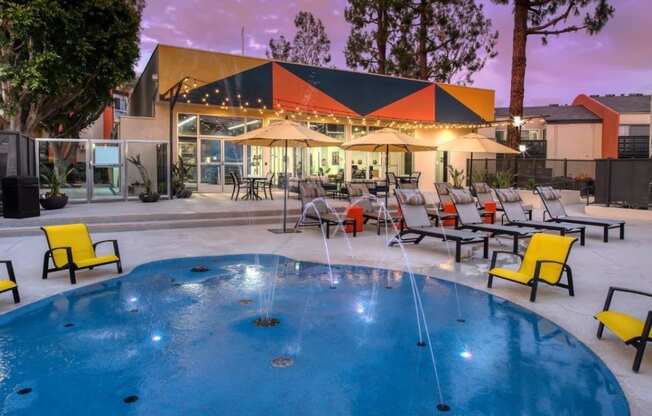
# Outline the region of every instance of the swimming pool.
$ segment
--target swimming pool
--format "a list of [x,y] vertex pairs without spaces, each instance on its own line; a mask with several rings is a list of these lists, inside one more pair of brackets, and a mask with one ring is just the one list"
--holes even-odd
[[[417,278],[437,364],[436,380],[428,349],[416,346],[417,328],[411,286],[406,274],[353,266],[332,266],[337,288],[331,290],[327,266],[270,255],[241,255],[166,260],[142,265],[125,276],[58,295],[0,316],[0,415],[423,415],[444,414],[467,415],[629,415],[628,404],[615,377],[589,349],[557,325],[509,302],[474,289],[433,278]],[[259,328],[253,322],[267,310],[273,304],[270,315],[279,325]],[[435,407],[443,401],[450,409],[446,414]]]

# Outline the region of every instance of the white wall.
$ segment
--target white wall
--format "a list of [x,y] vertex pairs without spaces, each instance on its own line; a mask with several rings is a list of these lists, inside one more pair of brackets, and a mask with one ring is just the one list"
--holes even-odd
[[547,158],[552,159],[593,159],[600,158],[602,153],[602,123],[578,123],[576,124],[548,124],[546,128],[547,152]]

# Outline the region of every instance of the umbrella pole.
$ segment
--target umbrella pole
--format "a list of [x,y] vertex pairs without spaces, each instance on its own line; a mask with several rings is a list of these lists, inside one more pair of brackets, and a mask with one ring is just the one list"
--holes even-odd
[[286,139],[284,147],[284,181],[285,179],[284,194],[283,220],[283,232],[285,233],[287,230],[287,210],[288,188],[289,183],[288,178],[288,165],[287,167],[288,161],[288,143]]
[[388,196],[390,189],[390,183],[388,174],[389,172],[389,145],[386,145],[386,167],[385,171],[386,177],[386,182],[387,186],[385,196],[385,208],[388,209]]

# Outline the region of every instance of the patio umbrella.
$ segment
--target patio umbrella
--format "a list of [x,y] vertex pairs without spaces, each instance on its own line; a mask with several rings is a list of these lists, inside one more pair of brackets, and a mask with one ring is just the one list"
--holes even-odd
[[466,152],[470,153],[470,166],[469,179],[472,172],[473,164],[473,153],[489,153],[512,154],[520,154],[520,152],[512,148],[499,143],[495,140],[483,135],[476,133],[470,133],[457,138],[437,144],[437,150],[441,151],[456,152]]
[[389,128],[382,129],[373,131],[366,135],[350,141],[340,146],[346,150],[352,150],[372,152],[384,151],[386,156],[385,172],[387,183],[387,191],[385,195],[385,205],[387,207],[389,187],[389,180],[388,176],[389,170],[389,152],[400,152],[433,151],[438,149],[435,146],[429,145],[397,130]]
[[292,233],[297,230],[287,228],[287,208],[288,192],[287,169],[288,158],[287,155],[288,147],[314,147],[339,146],[342,141],[330,137],[313,130],[299,123],[288,120],[281,120],[283,121],[274,122],[266,127],[260,128],[233,138],[232,141],[239,144],[272,147],[284,147],[284,170],[285,184],[283,214],[283,225],[282,229],[271,229],[270,231],[276,233]]

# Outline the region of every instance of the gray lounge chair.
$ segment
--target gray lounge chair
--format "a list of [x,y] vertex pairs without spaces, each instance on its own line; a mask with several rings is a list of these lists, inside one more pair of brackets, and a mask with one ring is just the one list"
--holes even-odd
[[365,224],[371,220],[375,222],[378,236],[381,233],[381,225],[391,223],[398,224],[399,220],[397,213],[388,211],[381,210],[380,207],[371,200],[372,195],[366,183],[349,183],[345,184],[349,198],[349,201],[363,208],[363,216]]
[[[393,239],[390,243],[390,246],[400,243],[411,243],[418,244],[426,237],[430,237],[442,239],[442,241],[454,241],[456,246],[455,255],[456,262],[461,262],[461,246],[469,244],[483,244],[483,257],[488,259],[488,236],[486,235],[455,229],[444,229],[432,225],[425,208],[425,199],[419,190],[412,189],[397,189],[395,192],[403,218],[401,230]],[[407,238],[405,237],[412,234],[416,237]]]
[[[619,229],[619,237],[623,241],[625,233],[625,221],[619,220],[600,219],[582,216],[569,216],[566,212],[561,200],[561,194],[556,190],[549,186],[538,186],[535,191],[540,197],[543,203],[545,211],[544,214],[544,220],[551,222],[560,222],[599,227],[603,228],[603,242],[608,242],[610,229]],[[545,219],[547,213],[549,220]]]
[[513,253],[518,255],[518,244],[519,240],[529,238],[538,231],[529,227],[519,227],[496,224],[485,224],[482,219],[478,211],[473,198],[468,190],[458,189],[451,189],[450,193],[458,214],[459,224],[457,228],[488,232],[493,236],[502,235],[513,237]]
[[[485,202],[496,202],[492,196],[491,189],[487,183],[483,182],[474,182],[472,186],[478,200],[479,206],[484,207]],[[533,209],[532,205],[521,204],[523,209],[527,215],[530,221],[533,219],[532,215]],[[500,203],[496,203],[496,211],[504,211]]]
[[[356,229],[357,221],[346,217],[341,217],[330,211],[324,200],[326,193],[321,184],[314,182],[303,181],[299,183],[299,197],[301,201],[301,211],[302,213],[296,223],[295,228],[302,226],[316,226],[321,228],[325,226],[325,230],[326,238],[330,238],[330,226],[340,226],[353,225],[353,237],[356,237],[357,233]],[[312,202],[313,206],[306,210],[306,206]]]
[[505,188],[495,190],[496,195],[504,211],[504,216],[510,225],[515,225],[521,227],[531,227],[537,229],[554,231],[558,232],[562,235],[577,233],[580,235],[580,245],[585,246],[585,226],[561,222],[557,223],[531,220],[526,217],[520,195],[517,190]]

